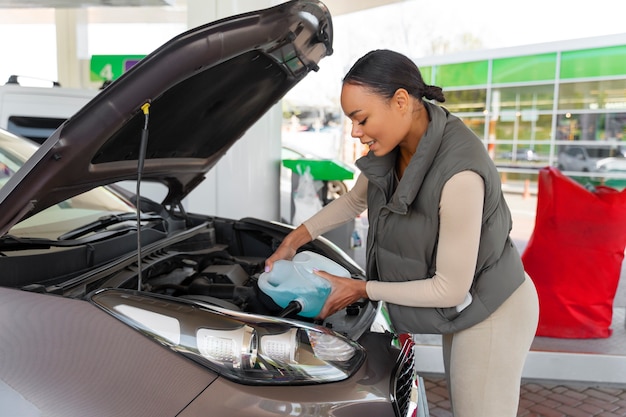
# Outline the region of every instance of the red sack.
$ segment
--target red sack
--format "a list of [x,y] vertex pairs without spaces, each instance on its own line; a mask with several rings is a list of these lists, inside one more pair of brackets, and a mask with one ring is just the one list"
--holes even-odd
[[534,230],[522,257],[525,269],[532,278],[538,291],[540,310],[537,336],[568,338],[605,338],[610,336],[613,311],[613,301],[617,290],[626,243],[626,190],[620,192],[610,187],[597,186],[593,192],[560,173],[557,169],[550,167],[540,170],[539,175],[537,207]]

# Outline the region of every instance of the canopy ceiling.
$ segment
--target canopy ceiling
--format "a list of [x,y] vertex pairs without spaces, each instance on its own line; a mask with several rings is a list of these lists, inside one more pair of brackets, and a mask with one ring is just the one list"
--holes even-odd
[[[29,8],[70,8],[93,7],[131,7],[154,6],[186,6],[186,0],[0,0],[0,8],[8,9]],[[361,0],[357,1],[335,0],[323,0],[333,15],[339,15],[376,7],[398,2],[404,0]]]

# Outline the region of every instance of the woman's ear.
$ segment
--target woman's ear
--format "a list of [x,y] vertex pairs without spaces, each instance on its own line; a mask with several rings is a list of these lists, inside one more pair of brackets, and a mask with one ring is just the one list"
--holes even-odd
[[408,109],[410,102],[410,96],[407,90],[403,88],[400,88],[396,90],[392,99],[392,104],[400,110],[404,110]]

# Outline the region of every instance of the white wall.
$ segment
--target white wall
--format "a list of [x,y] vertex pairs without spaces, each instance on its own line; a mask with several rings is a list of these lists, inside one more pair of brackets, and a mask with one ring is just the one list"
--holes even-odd
[[[267,220],[279,220],[279,184],[281,136],[281,105],[276,105],[261,119],[232,147],[221,161],[211,170],[206,179],[185,201],[185,208],[191,212],[211,214],[228,218],[255,217]],[[188,0],[188,24],[190,28],[228,16],[273,6],[283,1],[256,0],[232,1],[228,0]]]

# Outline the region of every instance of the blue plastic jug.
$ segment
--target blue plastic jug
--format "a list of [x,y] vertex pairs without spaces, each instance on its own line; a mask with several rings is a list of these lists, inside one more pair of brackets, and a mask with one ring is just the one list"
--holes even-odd
[[258,282],[259,288],[281,307],[286,308],[293,300],[301,306],[300,316],[313,318],[318,316],[331,290],[330,282],[312,273],[314,268],[335,275],[349,278],[350,274],[346,269],[326,257],[310,251],[303,251],[295,255],[291,261],[281,260],[275,262],[271,271],[260,275]]

